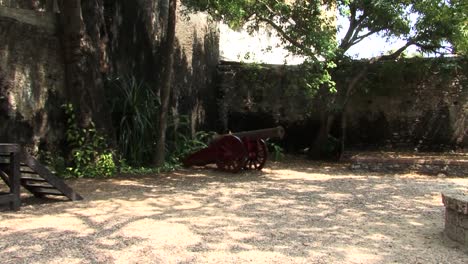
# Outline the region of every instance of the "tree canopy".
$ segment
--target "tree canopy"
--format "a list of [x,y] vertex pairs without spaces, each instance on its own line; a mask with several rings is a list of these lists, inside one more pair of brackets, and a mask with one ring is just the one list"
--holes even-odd
[[[222,21],[234,28],[246,27],[251,32],[263,26],[273,28],[287,50],[296,55],[302,55],[305,59],[303,66],[307,69],[304,77],[305,83],[311,90],[314,95],[317,90],[321,93],[335,92],[322,106],[327,114],[323,115],[318,135],[312,144],[310,154],[317,157],[321,156],[321,149],[327,139],[332,125],[338,117],[342,126],[340,148],[343,153],[346,127],[346,109],[350,96],[359,85],[359,81],[366,76],[369,65],[377,61],[398,59],[410,46],[415,46],[420,52],[436,54],[468,54],[468,5],[466,0],[299,0],[181,0],[191,11],[207,11],[214,19]],[[352,47],[375,34],[390,39],[398,39],[403,44],[398,48],[369,60],[369,64],[361,69],[345,84],[337,88],[334,79],[335,68],[350,60],[347,52]],[[349,21],[342,38],[338,37],[339,26],[337,22],[338,14]]]
[[[393,53],[393,57],[400,55],[407,47],[415,45],[421,52],[438,53],[466,53],[468,28],[468,5],[465,0],[340,0],[322,0],[318,1],[302,0],[183,0],[184,4],[192,10],[207,12],[216,19],[224,21],[233,28],[239,28],[247,24],[249,30],[253,31],[261,26],[267,25],[275,29],[276,33],[282,40],[285,46],[290,52],[305,56],[309,62],[320,62],[340,59],[350,48],[368,37],[376,34],[389,38],[393,37],[405,41],[404,45]],[[342,39],[337,39],[336,11],[349,20],[349,28]]]

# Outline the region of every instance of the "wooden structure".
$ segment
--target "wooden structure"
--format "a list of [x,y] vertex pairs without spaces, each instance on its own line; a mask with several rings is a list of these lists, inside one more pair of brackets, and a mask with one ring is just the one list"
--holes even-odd
[[9,193],[0,193],[0,204],[8,203],[11,210],[19,210],[21,202],[20,199],[20,159],[21,149],[18,144],[0,144],[0,153],[4,153],[4,156],[8,161],[4,166],[0,167],[0,177],[6,182],[9,187]]
[[22,150],[18,144],[0,144],[0,178],[10,187],[10,192],[0,196],[0,203],[5,203],[9,202],[11,210],[18,210],[20,206],[20,185],[37,197],[56,196],[63,196],[73,201],[84,199],[71,188],[61,179],[56,176],[46,167],[26,152]]
[[264,139],[271,138],[282,138],[285,132],[283,127],[279,126],[280,127],[259,130],[242,132],[231,134],[221,135],[215,136],[209,146],[186,157],[183,161],[184,166],[203,166],[209,164],[216,164],[220,170],[236,173],[243,169],[252,169],[261,170],[265,165],[268,155],[268,150]]

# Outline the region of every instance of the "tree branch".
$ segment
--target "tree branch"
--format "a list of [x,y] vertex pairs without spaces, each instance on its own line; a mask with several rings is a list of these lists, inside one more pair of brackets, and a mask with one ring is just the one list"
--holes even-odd
[[353,5],[350,6],[351,10],[350,19],[350,24],[347,32],[340,45],[340,48],[344,50],[350,49],[349,48],[349,42],[351,38],[353,35],[353,33],[358,25],[357,26],[356,19],[356,7]]
[[273,27],[278,33],[283,38],[293,45],[295,47],[299,49],[303,52],[304,52],[304,55],[312,56],[314,55],[311,49],[303,45],[303,44],[289,36],[282,28],[282,27],[278,25],[272,20],[268,18],[260,17],[256,18],[262,22],[264,22]]
[[407,48],[415,44],[414,40],[408,40],[408,42],[403,46],[391,54],[385,55],[380,56],[370,61],[373,63],[380,61],[387,60],[394,60],[398,58]]
[[351,43],[350,42],[350,47],[360,42],[367,37],[369,37],[369,36],[374,34],[380,31],[381,30],[375,30],[371,31],[363,35],[358,36],[354,38],[353,39]]

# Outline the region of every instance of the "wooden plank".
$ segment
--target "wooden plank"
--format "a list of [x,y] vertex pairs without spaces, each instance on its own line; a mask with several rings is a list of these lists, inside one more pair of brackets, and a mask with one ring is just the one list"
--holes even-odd
[[46,182],[46,180],[38,176],[28,176],[30,175],[26,176],[22,175],[21,177],[21,181],[31,181],[42,182]]
[[14,197],[12,201],[10,203],[10,209],[13,210],[19,210],[21,204],[20,195],[20,165],[21,153],[19,152],[12,152],[10,156],[10,172],[11,172],[9,176],[10,182],[10,191],[13,195]]
[[37,175],[37,173],[35,171],[31,170],[22,170],[20,171],[23,176],[23,174],[26,175]]
[[31,188],[31,189],[36,196],[36,194],[43,195],[52,195],[61,196],[65,196],[62,192],[56,189],[52,189],[39,187],[33,187],[35,188]]
[[7,153],[19,153],[21,150],[20,146],[18,144],[0,143],[0,152]]
[[51,185],[44,181],[44,182],[39,183],[37,182],[23,182],[23,186],[26,188],[42,188],[51,189],[55,189],[55,187]]
[[23,162],[25,163],[32,169],[49,183],[55,187],[72,201],[78,200],[82,200],[83,198],[71,188],[61,179],[52,174],[48,169],[27,153],[23,151],[22,155],[23,157]]
[[0,177],[5,183],[8,187],[10,187],[10,183],[8,174],[4,172],[4,171],[0,169]]

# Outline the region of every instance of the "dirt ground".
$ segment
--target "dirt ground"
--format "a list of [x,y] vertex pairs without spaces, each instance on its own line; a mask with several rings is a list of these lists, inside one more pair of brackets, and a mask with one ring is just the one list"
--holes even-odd
[[468,191],[468,178],[453,178],[408,174],[351,173],[344,165],[316,163],[297,159],[276,163],[271,162],[263,172],[246,172],[234,175],[207,169],[189,169],[167,174],[142,177],[125,177],[110,179],[83,179],[69,182],[86,200],[77,202],[47,202],[25,195],[20,212],[10,212],[4,207],[0,207],[0,263],[9,263],[234,263],[468,263],[468,252],[443,236],[444,210],[440,193],[449,190]]

